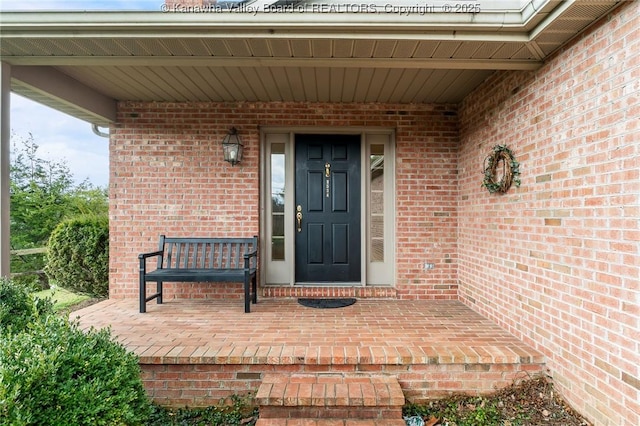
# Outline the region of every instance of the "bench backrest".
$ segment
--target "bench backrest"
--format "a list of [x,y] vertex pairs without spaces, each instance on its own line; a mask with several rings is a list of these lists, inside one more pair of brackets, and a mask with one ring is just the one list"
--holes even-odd
[[[181,238],[167,237],[160,235],[159,250],[164,250],[164,255],[158,259],[158,268],[175,269],[244,269],[244,255],[257,251],[258,237],[246,238]],[[255,269],[257,265],[257,258],[252,256],[250,268]]]

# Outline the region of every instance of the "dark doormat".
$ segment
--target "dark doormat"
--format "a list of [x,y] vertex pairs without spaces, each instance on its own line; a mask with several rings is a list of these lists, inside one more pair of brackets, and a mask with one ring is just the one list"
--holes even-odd
[[323,309],[332,308],[339,308],[349,306],[357,302],[355,298],[299,298],[298,303],[302,305],[307,307]]

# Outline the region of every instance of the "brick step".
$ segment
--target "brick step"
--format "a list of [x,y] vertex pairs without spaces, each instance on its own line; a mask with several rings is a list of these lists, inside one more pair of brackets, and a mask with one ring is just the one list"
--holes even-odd
[[260,407],[260,419],[309,419],[306,421],[318,421],[322,419],[340,419],[378,421],[385,419],[389,425],[391,421],[402,419],[402,409],[405,399],[397,379],[392,376],[349,373],[297,373],[293,374],[266,374],[256,394],[256,400]]
[[270,419],[265,419],[259,418],[255,426],[406,426],[406,422],[402,420],[387,419],[375,420],[370,419],[366,420],[351,420],[329,419],[282,419],[278,418]]

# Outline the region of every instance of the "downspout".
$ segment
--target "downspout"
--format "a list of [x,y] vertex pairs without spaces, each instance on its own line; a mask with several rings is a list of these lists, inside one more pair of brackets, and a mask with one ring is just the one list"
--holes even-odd
[[110,134],[108,133],[102,132],[97,124],[92,123],[91,126],[93,133],[100,137],[109,138],[110,136]]

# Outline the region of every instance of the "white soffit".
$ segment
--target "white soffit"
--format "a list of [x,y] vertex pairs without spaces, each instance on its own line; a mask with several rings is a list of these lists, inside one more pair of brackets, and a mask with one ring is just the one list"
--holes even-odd
[[[545,58],[617,5],[617,0],[476,0],[459,1],[478,13],[456,13],[443,9],[450,1],[430,0],[429,10],[416,8],[427,4],[413,1],[367,2],[368,7],[383,7],[391,2],[397,10],[377,13],[343,13],[334,8],[348,3],[337,1],[255,1],[238,2],[237,11],[213,11],[198,13],[187,10],[172,12],[3,12],[0,16],[0,56],[15,69],[12,90],[87,120],[104,124],[111,120],[103,107],[91,112],[81,104],[74,113],[75,98],[59,93],[48,95],[47,85],[20,79],[30,67],[37,67],[42,75],[64,75],[77,82],[83,93],[95,93],[104,107],[118,100],[151,101],[315,101],[340,102],[457,103],[496,70],[535,70]],[[248,12],[250,7],[263,9],[291,5],[313,9],[319,2],[335,12]]]

